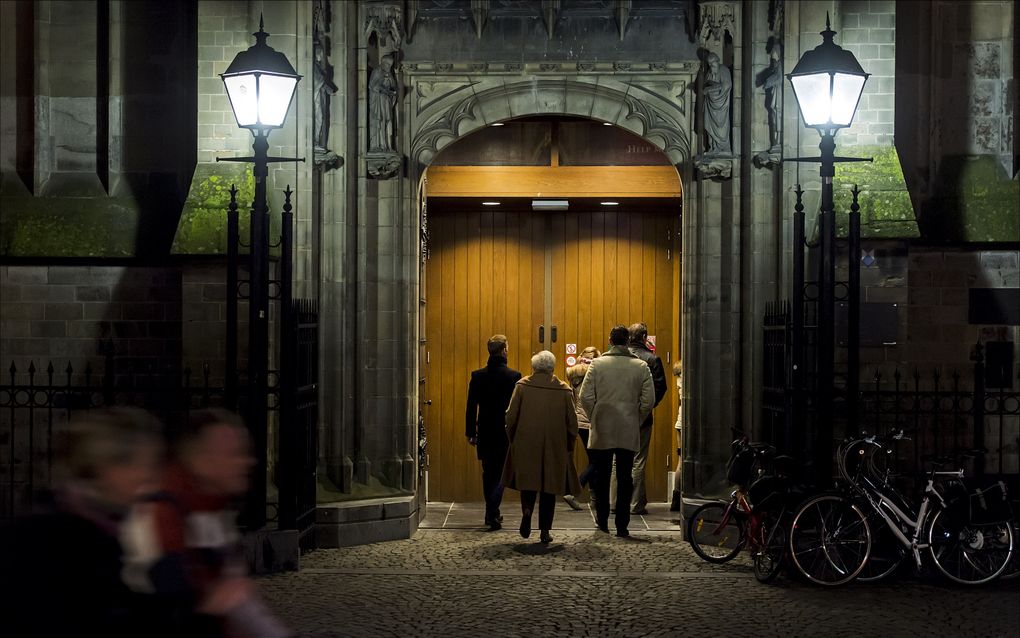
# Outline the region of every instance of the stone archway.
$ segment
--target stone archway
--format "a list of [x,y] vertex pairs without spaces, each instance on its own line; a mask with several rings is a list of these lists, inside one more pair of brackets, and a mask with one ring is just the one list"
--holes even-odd
[[522,80],[498,76],[446,77],[414,74],[412,68],[408,82],[411,94],[409,120],[410,130],[408,155],[418,175],[428,165],[437,152],[455,140],[479,128],[507,119],[533,115],[573,115],[612,123],[645,138],[663,151],[677,167],[690,160],[693,119],[687,88],[693,80],[693,74],[651,76],[537,77]]

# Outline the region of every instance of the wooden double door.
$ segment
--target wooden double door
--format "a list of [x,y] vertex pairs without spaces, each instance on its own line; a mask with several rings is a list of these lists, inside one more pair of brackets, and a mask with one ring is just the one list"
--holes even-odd
[[[666,472],[675,465],[674,425],[678,400],[670,368],[678,356],[680,265],[677,210],[630,211],[622,204],[618,210],[585,212],[444,211],[429,207],[430,252],[425,268],[425,331],[423,395],[429,459],[428,498],[432,501],[482,501],[480,462],[465,437],[466,394],[471,371],[486,365],[486,341],[492,334],[505,334],[509,340],[509,366],[529,375],[530,357],[546,348],[557,356],[556,375],[564,381],[570,344],[579,352],[591,345],[604,352],[612,325],[645,321],[667,372],[668,393],[653,414],[655,422],[647,469],[649,500],[667,500]],[[574,460],[579,470],[585,466],[584,452],[578,444]]]

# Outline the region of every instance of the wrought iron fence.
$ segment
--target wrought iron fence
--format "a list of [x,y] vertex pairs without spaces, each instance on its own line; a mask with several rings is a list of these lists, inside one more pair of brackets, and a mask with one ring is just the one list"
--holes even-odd
[[[854,432],[886,434],[898,429],[904,429],[910,439],[897,444],[894,460],[898,472],[909,475],[921,471],[929,460],[939,457],[952,457],[972,474],[1020,478],[1020,393],[1009,387],[987,389],[983,348],[979,343],[972,353],[971,364],[947,373],[939,369],[927,371],[913,370],[905,374],[898,370],[876,373],[870,383],[862,382],[855,398],[846,381],[849,375],[838,375],[834,393],[836,426],[833,431],[837,437]],[[802,353],[804,380],[798,385],[793,364],[791,308],[786,302],[767,305],[763,321],[762,426],[760,437],[793,454],[815,447],[803,444],[813,436],[816,413],[811,406],[815,394],[811,386],[813,347],[809,334]]]
[[968,377],[955,370],[947,374],[937,368],[925,374],[915,369],[906,375],[895,369],[891,374],[876,373],[870,386],[862,388],[861,397],[862,430],[883,435],[902,428],[910,439],[898,443],[895,452],[896,467],[903,473],[914,473],[924,468],[926,460],[941,457],[952,458],[975,475],[991,474],[1005,477],[1020,475],[1020,393],[1009,388],[988,389],[985,385],[985,366],[981,344],[974,347],[972,373]]
[[223,387],[212,386],[210,366],[204,363],[196,374],[189,366],[182,369],[157,369],[151,366],[117,366],[112,341],[105,345],[103,370],[97,373],[89,362],[79,371],[69,364],[59,372],[51,361],[43,371],[32,362],[22,370],[11,362],[5,383],[0,384],[0,449],[6,452],[0,459],[0,518],[8,518],[27,512],[32,508],[37,491],[50,485],[53,467],[54,435],[79,412],[115,405],[129,405],[144,408],[159,417],[171,432],[187,419],[190,410],[223,405]]

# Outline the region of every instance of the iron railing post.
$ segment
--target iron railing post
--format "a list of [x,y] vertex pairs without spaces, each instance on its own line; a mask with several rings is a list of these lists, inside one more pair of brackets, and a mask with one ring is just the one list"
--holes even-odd
[[226,409],[237,410],[237,378],[238,320],[238,278],[239,218],[236,187],[232,185],[230,191],[230,202],[227,214],[227,238],[226,307],[224,385],[224,400]]
[[859,337],[860,311],[860,251],[861,253],[859,190],[855,183],[852,190],[852,202],[850,210],[848,234],[848,262],[849,274],[848,278],[847,357],[847,378],[846,393],[848,424],[848,434],[852,435],[859,432],[859,415],[860,348]]
[[280,285],[280,372],[279,449],[280,453],[278,477],[279,499],[279,525],[281,529],[295,529],[297,521],[297,488],[301,462],[300,458],[301,442],[294,438],[300,433],[296,411],[296,337],[298,328],[293,303],[293,217],[291,201],[292,192],[288,185],[285,193],[285,201],[282,218],[281,238]]
[[973,442],[975,450],[979,451],[975,459],[975,475],[982,475],[985,471],[985,455],[981,452],[985,447],[984,417],[985,413],[985,370],[983,348],[982,344],[976,343],[972,351],[970,359],[974,362],[973,375],[973,392],[972,403],[973,425]]
[[804,423],[805,419],[804,400],[804,284],[805,215],[804,217],[803,191],[798,183],[795,190],[796,201],[793,218],[793,243],[792,250],[793,260],[792,275],[793,279],[791,305],[791,321],[792,325],[791,344],[792,351],[790,384],[793,393],[792,410],[787,437],[796,456],[800,456],[804,451]]

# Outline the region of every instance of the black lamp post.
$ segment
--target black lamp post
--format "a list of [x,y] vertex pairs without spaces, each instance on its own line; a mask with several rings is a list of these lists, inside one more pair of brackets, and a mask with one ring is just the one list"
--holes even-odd
[[[265,522],[267,455],[267,396],[269,321],[269,214],[267,198],[268,163],[301,160],[296,158],[272,157],[268,155],[268,136],[271,130],[283,126],[300,77],[284,55],[265,44],[269,34],[264,31],[261,15],[259,31],[253,34],[256,39],[255,45],[237,54],[227,69],[221,75],[238,127],[250,129],[254,137],[252,157],[230,158],[217,158],[217,161],[254,162],[255,191],[250,224],[249,264],[250,268],[248,292],[249,312],[248,397],[245,414],[257,460],[253,484],[243,518],[246,528],[260,528]],[[228,378],[231,370],[231,354],[228,347]],[[227,340],[233,343],[236,356],[236,333]],[[232,378],[227,379],[228,388],[235,382]],[[236,328],[236,324],[227,327],[228,333]],[[236,290],[228,290],[228,295],[236,295]]]
[[[805,125],[816,129],[821,136],[820,157],[789,158],[789,161],[820,163],[822,183],[819,223],[820,255],[818,283],[818,327],[817,414],[818,422],[815,454],[820,484],[827,484],[831,477],[834,387],[835,242],[836,230],[833,196],[833,180],[836,162],[867,161],[871,159],[836,157],[834,137],[838,130],[851,125],[868,76],[852,53],[834,44],[828,13],[822,44],[804,54],[788,77],[791,83]],[[850,301],[856,309],[856,291],[851,291]],[[859,261],[859,255],[850,254],[851,266]],[[857,369],[850,369],[848,375],[852,377],[858,374]],[[856,401],[856,396],[847,396],[848,401]],[[794,251],[800,251],[802,246],[796,246]]]

